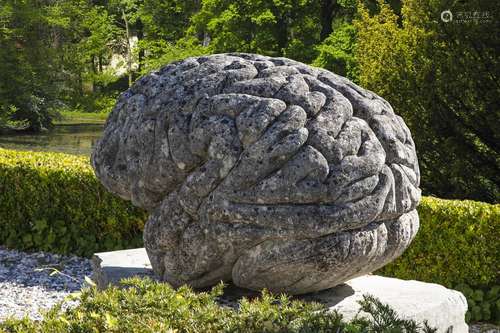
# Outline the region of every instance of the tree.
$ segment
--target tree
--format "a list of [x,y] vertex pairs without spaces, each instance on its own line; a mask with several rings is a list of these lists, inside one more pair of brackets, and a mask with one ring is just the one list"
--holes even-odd
[[137,37],[139,28],[141,29],[141,35],[142,31],[141,8],[143,4],[143,0],[110,0],[107,6],[108,10],[112,13],[114,13],[116,27],[120,33],[115,40],[116,44],[121,46],[122,53],[126,60],[126,72],[128,79],[128,87],[132,85],[134,79],[133,77],[134,73],[133,64],[138,62],[134,55],[134,51],[132,43],[133,37]]
[[4,124],[14,121],[26,128],[37,131],[50,125],[51,116],[49,111],[55,100],[56,93],[58,89],[58,80],[56,72],[52,70],[57,66],[57,60],[52,49],[44,42],[48,37],[52,37],[52,42],[56,42],[51,28],[63,23],[62,21],[48,20],[50,13],[46,5],[42,2],[30,0],[21,1],[5,0],[0,5],[0,22],[2,27],[0,31],[0,112]]
[[316,59],[314,60],[313,65],[327,69],[340,75],[348,77],[352,80],[357,81],[358,73],[358,67],[354,51],[356,43],[356,30],[353,24],[348,22],[340,22],[335,28],[328,38],[327,38],[319,45],[316,48],[319,53]]
[[[322,25],[321,42],[316,48],[318,54],[312,65],[324,68],[357,82],[359,73],[358,64],[355,54],[357,35],[357,30],[353,22],[357,14],[357,10],[358,6],[365,6],[371,13],[377,9],[377,0],[323,0],[323,8],[328,12],[322,12],[322,16],[325,21]],[[390,0],[386,1],[397,14],[400,20],[401,0]]]
[[201,9],[201,0],[144,0],[141,9],[141,18],[144,24],[144,32],[149,40],[163,40],[171,43],[175,43],[180,39],[185,36],[185,33],[189,26],[191,17]]
[[[403,117],[413,133],[417,148],[422,172],[422,186],[425,193],[447,198],[467,198],[497,203],[500,197],[500,143],[498,99],[500,95],[500,70],[497,49],[499,26],[494,20],[497,10],[493,2],[472,1],[465,3],[457,3],[449,9],[454,13],[454,21],[445,22],[441,17],[441,12],[446,9],[445,4],[437,0],[416,1],[407,0],[402,7],[402,22],[398,23],[398,16],[386,5],[381,2],[379,14],[371,15],[365,8],[360,8],[361,17],[356,23],[358,34],[356,57],[359,64],[361,84],[385,97]],[[480,18],[462,19],[475,14],[479,12]]]
[[58,52],[63,60],[61,71],[65,74],[64,79],[65,92],[59,96],[63,101],[73,107],[81,106],[85,111],[95,111],[95,103],[103,93],[104,88],[118,79],[114,69],[109,67],[113,54],[121,51],[120,44],[120,31],[114,24],[115,17],[105,7],[93,4],[86,0],[73,1],[69,0],[60,1],[62,8],[60,16],[67,18],[70,23],[61,32],[61,40]]
[[189,33],[195,37],[204,45],[208,45],[210,52],[247,52],[258,53],[273,56],[286,56],[300,61],[309,62],[314,59],[316,52],[313,46],[320,41],[321,25],[321,2],[310,0],[244,0],[235,2],[226,0],[204,0],[202,4],[200,11],[193,16]]
[[201,1],[197,0],[144,0],[140,10],[140,20],[142,24],[142,37],[139,38],[138,49],[139,72],[142,74],[158,68],[167,63],[185,58],[191,56],[195,56],[210,52],[195,38],[186,36],[186,33],[189,28],[192,16],[200,10],[201,5]]
[[93,4],[88,0],[22,0],[5,0],[0,5],[0,73],[0,127],[6,127],[13,124],[28,130],[38,131],[50,127],[51,121],[57,110],[66,105],[72,107],[81,107],[92,110],[99,101],[99,88],[117,79],[106,67],[113,52],[113,43],[116,39],[117,31],[112,24],[113,19],[104,8]]

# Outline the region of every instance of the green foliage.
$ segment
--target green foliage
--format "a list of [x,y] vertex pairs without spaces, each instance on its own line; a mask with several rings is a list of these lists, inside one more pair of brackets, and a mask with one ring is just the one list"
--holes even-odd
[[146,74],[153,70],[158,69],[164,65],[174,61],[181,60],[191,56],[199,56],[207,53],[207,48],[190,42],[189,40],[182,41],[175,44],[162,40],[144,40],[139,43],[140,49],[148,50],[148,56],[143,59],[142,64],[141,74]]
[[[471,201],[446,200],[429,197],[424,197],[418,209],[420,220],[420,229],[412,243],[402,256],[380,270],[379,273],[404,279],[412,279],[440,284],[463,291],[470,303],[468,318],[473,321],[482,320],[500,320],[500,309],[498,299],[498,285],[500,281],[498,269],[500,265],[500,241],[500,204],[495,205]],[[490,296],[482,298],[483,293]]]
[[[424,322],[421,327],[415,321],[404,319],[399,317],[396,311],[386,304],[381,303],[378,299],[370,295],[363,295],[363,299],[359,303],[361,307],[359,308],[364,312],[369,313],[373,319],[368,321],[366,332],[412,332],[416,332],[420,331],[428,333],[434,333],[438,330],[429,326],[427,322]],[[363,323],[363,320],[359,321]]]
[[239,310],[218,306],[216,299],[222,294],[223,286],[219,285],[210,292],[193,292],[189,287],[182,287],[176,291],[167,284],[155,282],[147,279],[130,279],[122,281],[124,288],[111,287],[103,291],[92,288],[84,289],[79,296],[72,296],[80,300],[79,305],[63,312],[60,305],[47,312],[42,321],[8,319],[0,324],[0,332],[10,333],[17,332],[33,333],[38,332],[77,332],[81,333],[88,332],[213,332],[261,332],[274,333],[283,332],[320,333],[325,332],[350,333],[373,332],[388,333],[393,332],[403,333],[436,332],[425,324],[420,324],[407,320],[401,320],[393,310],[371,297],[364,297],[361,303],[362,309],[373,316],[376,320],[358,319],[346,324],[336,312],[324,311],[319,304],[294,301],[285,296],[276,297],[264,291],[262,296],[253,300],[243,299],[240,303]]
[[1,110],[0,108],[0,133],[1,135],[3,131],[11,129],[20,128],[25,128],[29,126],[29,123],[25,120],[13,120],[14,116],[18,110],[16,106],[12,105],[6,106],[5,104]]
[[190,56],[219,52],[252,52],[276,56],[284,56],[309,63],[315,60],[315,64],[329,68],[353,78],[357,75],[353,49],[355,32],[350,22],[356,10],[356,0],[335,1],[331,0],[245,0],[236,2],[224,0],[189,1],[183,0],[111,0],[107,1],[73,0],[28,0],[24,1],[6,0],[0,6],[0,71],[4,75],[0,79],[0,128],[25,124],[36,132],[50,125],[56,109],[69,108],[89,112],[108,110],[112,100],[138,77],[169,62]]
[[144,26],[145,40],[150,41],[162,41],[173,44],[185,36],[185,33],[189,26],[191,17],[195,13],[199,11],[202,1],[170,0],[143,0],[143,4],[141,8],[141,20]]
[[72,253],[84,256],[89,256],[97,251],[137,247],[142,244],[141,233],[146,216],[144,212],[133,207],[127,202],[114,196],[101,186],[90,167],[88,158],[56,153],[19,152],[0,149],[0,223],[2,231],[0,235],[0,244],[24,250],[42,250],[60,253]]
[[137,49],[135,50],[139,64],[139,74],[146,74],[168,63],[191,56],[196,56],[208,53],[210,52],[193,38],[184,38],[188,29],[192,15],[200,10],[201,1],[169,0],[144,0],[139,10],[140,18],[137,34],[139,40]]
[[29,0],[20,2],[12,0],[5,0],[0,3],[0,54],[0,118],[4,124],[11,121],[26,122],[27,126],[34,130],[39,130],[50,125],[50,108],[54,100],[57,89],[56,84],[50,82],[56,81],[55,76],[51,69],[54,64],[53,55],[53,50],[45,45],[41,41],[46,33],[46,24],[52,24],[56,26],[62,23],[55,20],[49,20],[51,14],[45,6],[41,5],[36,1]]
[[[356,12],[358,1],[354,0],[343,0],[332,3],[332,10],[334,14],[329,29],[329,34],[316,46],[317,56],[312,63],[312,65],[327,69],[337,74],[345,76],[356,82],[358,74],[357,63],[354,52],[356,41],[356,30],[352,22]],[[364,3],[371,4],[373,1],[364,1]]]
[[[388,6],[381,3],[379,12],[372,15],[364,8],[360,7],[360,18],[355,25],[358,31],[356,58],[360,69],[359,80],[362,85],[386,98],[409,126],[416,144],[422,173],[422,186],[424,193],[449,198],[469,198],[494,203],[500,200],[500,158],[498,122],[500,115],[498,106],[500,67],[497,47],[500,28],[493,17],[498,17],[498,9],[494,1],[478,1],[456,2],[451,8],[445,0],[409,0],[404,2],[402,9],[402,21]],[[491,20],[460,22],[459,12],[463,15],[488,14]],[[452,22],[443,22],[440,18],[440,12],[449,8],[456,17]]]
[[[62,253],[71,253],[88,256],[95,252],[130,247],[141,246],[141,234],[146,214],[106,191],[95,177],[87,158],[55,153],[18,152],[0,149],[0,223],[3,231],[0,235],[0,243],[15,248],[29,250],[43,250]],[[404,279],[413,279],[441,284],[461,290],[469,297],[471,320],[498,320],[499,306],[498,291],[500,259],[498,255],[500,251],[500,206],[471,201],[443,200],[425,196],[418,208],[420,219],[420,229],[414,241],[401,257],[383,268],[379,273]]]
[[466,284],[460,284],[455,287],[455,289],[461,291],[467,299],[468,306],[468,310],[466,317],[467,322],[476,322],[478,321],[493,322],[500,325],[500,285],[494,285],[486,288],[478,289],[472,288]]
[[337,74],[348,77],[352,80],[356,81],[358,76],[357,62],[354,56],[354,50],[356,38],[356,30],[352,24],[348,23],[341,23],[332,33],[332,34],[317,47],[319,53],[318,57],[314,60],[313,65],[327,69]]
[[402,256],[383,268],[383,273],[405,279],[414,279],[442,284],[449,287],[462,283],[475,286],[494,284],[498,278],[498,267],[500,267],[500,241],[500,204],[494,205],[472,201],[444,200],[431,197],[424,197],[418,209],[420,220],[420,228],[410,247],[406,250]]
[[[116,49],[116,41],[118,37],[118,29],[112,24],[113,19],[104,8],[85,0],[36,1],[32,0],[21,1],[5,0],[0,3],[0,22],[3,28],[0,34],[0,111],[0,117],[9,121],[26,122],[30,130],[38,131],[51,126],[54,110],[65,104],[73,107],[81,105],[93,111],[93,104],[89,102],[88,93],[92,94],[117,79],[104,69],[108,62],[109,58]],[[7,113],[14,108],[15,112]]]
[[[209,50],[216,53],[237,51],[257,53],[274,56],[285,56],[301,61],[310,62],[315,56],[314,45],[320,41],[320,34],[322,27],[322,23],[320,15],[322,2],[307,0],[298,1],[294,0],[245,0],[236,2],[224,0],[204,0],[200,11],[193,16],[189,33],[199,39],[201,43],[209,46]],[[331,20],[323,24],[331,24]]]
[[104,124],[109,114],[105,112],[97,113],[82,112],[77,110],[66,109],[62,109],[59,113],[59,117],[55,120],[55,124],[58,125],[84,124]]

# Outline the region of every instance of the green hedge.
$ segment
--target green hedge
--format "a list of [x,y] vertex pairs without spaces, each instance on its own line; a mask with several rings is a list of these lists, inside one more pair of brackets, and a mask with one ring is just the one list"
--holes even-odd
[[[0,149],[0,244],[24,250],[40,250],[89,256],[92,252],[142,246],[141,233],[146,216],[145,212],[107,192],[100,184],[94,175],[87,158],[57,153],[45,153],[23,152]],[[445,200],[425,196],[418,209],[420,217],[420,230],[410,247],[400,258],[383,268],[379,273],[404,279],[413,279],[437,283],[463,291],[468,298],[470,310],[469,316],[473,320],[500,320],[499,278],[500,256],[500,206],[471,201]]]
[[35,152],[25,152],[0,149],[0,244],[23,250],[42,250],[60,253],[71,253],[83,256],[88,256],[97,251],[142,246],[141,232],[146,216],[145,212],[135,208],[129,203],[111,194],[102,187],[91,169],[88,158],[57,153]]
[[499,322],[500,318],[500,204],[495,205],[472,201],[446,200],[429,197],[424,197],[418,209],[420,220],[420,229],[411,245],[402,256],[383,268],[378,273],[403,279],[412,279],[436,283],[462,291],[468,300],[469,306],[468,317],[474,321],[483,320]]
[[[0,149],[0,244],[27,250],[47,250],[55,252],[89,255],[94,251],[141,245],[140,236],[146,216],[145,212],[106,191],[95,177],[87,157],[41,152],[25,152]],[[488,285],[498,282],[500,262],[500,206],[471,201],[445,200],[425,196],[418,208],[420,219],[420,229],[414,241],[401,258],[381,269],[381,273],[405,279],[416,279],[451,286],[460,284],[477,285]]]
[[424,197],[418,209],[420,220],[420,229],[412,243],[402,256],[383,268],[381,272],[404,279],[416,279],[450,286],[462,283],[469,284],[490,284],[498,281],[500,265],[500,204],[494,205],[481,202],[437,199],[432,197]]

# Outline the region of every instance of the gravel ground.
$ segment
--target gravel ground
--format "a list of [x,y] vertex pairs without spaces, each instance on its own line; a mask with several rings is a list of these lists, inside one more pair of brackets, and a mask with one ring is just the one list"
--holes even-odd
[[[71,293],[80,290],[83,284],[85,276],[91,276],[91,267],[90,260],[74,256],[65,256],[41,252],[29,253],[6,249],[0,245],[0,321],[10,316],[21,318],[26,315],[33,319],[41,319],[40,311],[51,307]],[[230,297],[225,297],[218,300],[221,305],[236,308],[238,299],[244,296],[252,298],[258,294],[249,291],[248,294],[240,294],[233,292],[234,299]],[[476,324],[470,326],[470,333],[500,333],[499,327],[488,324]],[[72,306],[73,302],[66,302],[65,306]]]
[[[47,309],[64,299],[68,294],[80,290],[85,276],[91,276],[91,268],[89,259],[40,252],[32,253],[26,253],[7,249],[0,246],[0,321],[10,316],[21,317],[26,315],[34,319],[41,319],[40,310]],[[70,306],[71,302],[66,303]]]

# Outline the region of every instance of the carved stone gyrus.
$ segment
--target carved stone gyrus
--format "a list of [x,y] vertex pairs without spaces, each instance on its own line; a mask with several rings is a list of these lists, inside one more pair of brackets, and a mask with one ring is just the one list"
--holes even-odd
[[418,162],[411,134],[403,121],[382,98],[333,73],[287,59],[248,54],[220,54],[188,59],[168,65],[142,78],[121,95],[106,124],[104,135],[95,148],[91,160],[97,176],[110,191],[152,212],[144,229],[144,242],[154,270],[166,281],[175,286],[186,284],[196,287],[210,286],[222,280],[231,281],[241,287],[299,294],[330,288],[349,279],[376,270],[400,255],[410,243],[418,229],[418,216],[415,209],[420,199]]

